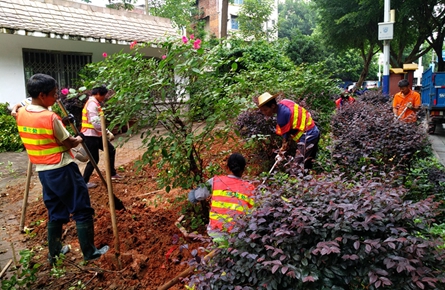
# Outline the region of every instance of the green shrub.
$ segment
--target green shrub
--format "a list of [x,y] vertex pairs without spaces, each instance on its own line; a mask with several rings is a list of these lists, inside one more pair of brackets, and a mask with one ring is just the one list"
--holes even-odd
[[15,118],[8,114],[6,115],[0,115],[0,152],[10,152],[21,151],[25,149],[19,135],[17,127]]
[[427,230],[435,215],[438,204],[429,199],[414,203],[401,200],[405,189],[393,185],[364,179],[359,183],[352,183],[339,177],[339,171],[333,175],[325,175],[313,180],[308,176],[304,180],[290,179],[282,181],[282,185],[271,189],[263,188],[258,190],[259,207],[249,216],[238,219],[228,249],[222,249],[218,255],[207,264],[200,264],[199,268],[202,272],[191,277],[189,285],[194,285],[196,289],[350,289],[443,289],[445,280],[445,252],[437,246],[443,245],[443,240],[434,238]]

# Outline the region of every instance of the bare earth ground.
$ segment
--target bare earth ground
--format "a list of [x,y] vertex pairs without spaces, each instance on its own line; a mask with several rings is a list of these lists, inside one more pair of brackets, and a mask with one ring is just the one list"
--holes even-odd
[[[45,259],[48,253],[46,232],[47,212],[41,199],[29,200],[25,226],[33,228],[31,233],[23,234],[23,239],[27,249],[34,249],[36,255],[33,261],[41,264],[38,274],[38,279],[31,289],[68,289],[81,281],[89,289],[156,289],[176,276],[188,267],[187,263],[192,257],[190,253],[193,249],[200,249],[200,256],[207,254],[203,249],[209,245],[209,240],[197,240],[185,237],[175,224],[181,214],[190,215],[190,207],[187,207],[187,190],[174,189],[168,193],[158,189],[155,180],[158,170],[154,167],[145,166],[139,173],[133,168],[134,161],[120,168],[119,174],[124,176],[123,180],[113,183],[113,192],[123,201],[127,211],[116,211],[116,215],[119,238],[120,255],[116,256],[117,243],[113,235],[113,230],[108,202],[108,193],[103,185],[90,190],[92,205],[96,212],[95,223],[95,246],[110,245],[110,251],[101,258],[86,265],[82,265],[82,256],[76,234],[75,223],[71,222],[64,226],[63,244],[71,244],[71,251],[63,262],[66,272],[62,278],[55,278],[50,275],[51,268]],[[248,153],[243,149],[240,140],[231,140],[223,144],[215,143],[210,151],[205,153],[205,164],[218,162],[224,169],[226,161],[231,152],[240,152],[244,154],[249,164],[251,160]],[[23,197],[24,184],[20,186],[11,186],[7,187],[8,195],[0,198],[1,208],[20,201]],[[100,180],[97,174],[93,174],[91,181],[100,184]],[[206,238],[205,227],[200,226],[197,231]],[[181,282],[169,289],[184,289],[184,284]],[[15,210],[16,219],[20,220],[20,211]],[[186,218],[185,225],[186,231],[191,231]],[[255,170],[250,170],[250,176],[255,175]],[[11,269],[7,276],[14,273]]]

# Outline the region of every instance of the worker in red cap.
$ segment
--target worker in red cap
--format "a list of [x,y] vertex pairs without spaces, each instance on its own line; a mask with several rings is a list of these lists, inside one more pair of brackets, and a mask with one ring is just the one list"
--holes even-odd
[[283,143],[280,149],[280,155],[284,154],[284,152],[288,150],[291,140],[297,142],[298,149],[304,157],[304,167],[307,169],[312,169],[313,161],[316,157],[318,149],[318,144],[320,137],[320,132],[311,116],[309,111],[290,100],[284,99],[277,103],[276,99],[281,93],[273,95],[267,92],[266,92],[258,97],[258,106],[261,112],[266,116],[271,117],[277,114],[276,134],[283,137]]

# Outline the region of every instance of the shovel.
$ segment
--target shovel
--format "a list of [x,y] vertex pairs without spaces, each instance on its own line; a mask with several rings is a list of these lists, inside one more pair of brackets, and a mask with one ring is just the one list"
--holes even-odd
[[396,120],[399,120],[404,114],[408,108],[408,107],[412,105],[412,103],[410,102],[408,102],[405,107],[403,111],[402,111],[400,115],[397,116]]
[[[91,154],[91,153],[88,148],[84,142],[80,142],[83,148],[88,156],[89,160],[98,174],[104,185],[108,188],[107,182],[105,180],[94,159]],[[124,209],[125,211],[125,207],[122,202],[122,201],[113,194],[114,198],[115,205],[115,209],[120,210]],[[61,101],[57,99],[57,103],[59,106],[64,115],[67,117],[69,116],[67,111],[65,107]],[[71,127],[77,135],[78,135],[82,136],[77,128],[74,123],[70,120],[69,122]]]
[[[283,158],[278,154],[277,154],[275,158],[276,161],[275,162],[268,173],[269,176],[271,173],[277,165],[278,163],[282,161]],[[265,178],[262,183],[263,185],[265,182],[268,178]]]

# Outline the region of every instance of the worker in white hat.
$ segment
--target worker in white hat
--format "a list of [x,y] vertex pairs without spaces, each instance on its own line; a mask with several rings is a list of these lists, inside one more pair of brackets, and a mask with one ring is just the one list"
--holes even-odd
[[318,149],[318,144],[320,137],[320,132],[309,112],[304,108],[292,101],[287,99],[283,99],[277,104],[276,97],[281,94],[270,95],[267,91],[258,97],[258,106],[261,112],[266,116],[271,117],[277,114],[277,119],[276,134],[283,137],[283,143],[280,149],[281,155],[288,150],[291,140],[297,142],[297,147],[301,154],[304,155],[304,167],[308,169],[312,169],[312,163],[316,156]]

